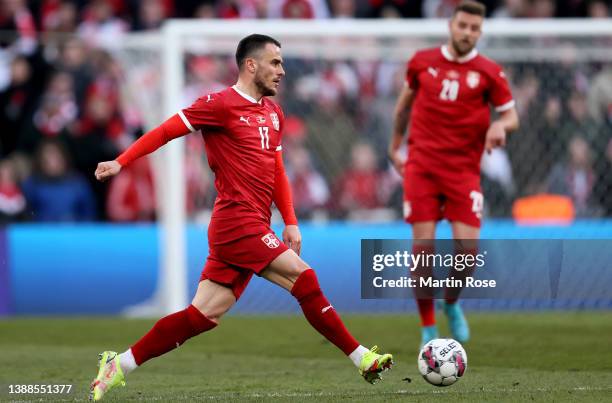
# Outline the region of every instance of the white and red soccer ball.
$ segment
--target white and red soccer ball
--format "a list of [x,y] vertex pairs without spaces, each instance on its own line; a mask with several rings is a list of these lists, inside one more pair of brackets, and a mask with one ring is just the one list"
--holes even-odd
[[460,343],[453,339],[434,339],[425,344],[421,350],[418,357],[418,367],[419,371],[425,380],[429,383],[436,386],[449,386],[453,384],[464,375],[467,368],[467,355],[464,349]]

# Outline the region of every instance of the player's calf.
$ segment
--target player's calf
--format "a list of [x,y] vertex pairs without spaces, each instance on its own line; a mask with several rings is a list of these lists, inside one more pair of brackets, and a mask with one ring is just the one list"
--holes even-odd
[[377,346],[370,350],[360,345],[347,329],[333,307],[324,295],[321,290],[314,270],[310,269],[305,271],[298,277],[290,291],[298,301],[306,318],[315,329],[346,354],[356,366],[361,374],[368,382],[373,383],[381,379],[380,373],[391,368],[393,362],[391,354],[376,354]]

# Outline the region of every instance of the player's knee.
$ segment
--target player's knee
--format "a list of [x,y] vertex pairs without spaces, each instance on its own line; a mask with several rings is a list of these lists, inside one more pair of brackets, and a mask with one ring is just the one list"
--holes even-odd
[[306,299],[312,296],[320,294],[321,292],[320,286],[315,271],[311,269],[309,269],[302,272],[294,283],[290,293],[299,301]]
[[204,312],[194,305],[190,305],[187,309],[187,313],[189,321],[193,329],[198,333],[200,333],[210,329],[218,325],[220,316]]

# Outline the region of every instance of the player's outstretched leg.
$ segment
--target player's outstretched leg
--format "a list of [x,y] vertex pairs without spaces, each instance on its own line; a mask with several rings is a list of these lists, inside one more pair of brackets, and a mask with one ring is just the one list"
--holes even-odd
[[217,321],[236,301],[231,289],[220,285],[209,280],[203,280],[200,284],[191,305],[185,309],[162,318],[137,342],[129,349],[121,354],[110,351],[106,351],[100,354],[98,375],[90,385],[90,400],[98,401],[103,398],[106,393],[118,385],[125,386],[125,376],[148,360],[166,353],[178,347],[191,338],[201,333],[212,329],[217,326]]
[[345,353],[359,369],[359,373],[370,383],[374,383],[381,379],[381,373],[391,368],[393,364],[393,358],[391,354],[378,354],[376,346],[369,350],[359,344],[346,328],[336,311],[321,291],[315,271],[309,268],[300,274],[291,289],[291,293],[298,301],[306,318],[315,329]]
[[260,275],[290,291],[297,300],[301,307],[305,317],[312,327],[347,355],[357,368],[366,381],[373,383],[381,378],[380,374],[384,371],[390,369],[393,364],[393,358],[391,354],[378,354],[376,346],[369,350],[358,343],[346,328],[336,311],[321,291],[316,274],[293,250],[287,250],[275,259]]

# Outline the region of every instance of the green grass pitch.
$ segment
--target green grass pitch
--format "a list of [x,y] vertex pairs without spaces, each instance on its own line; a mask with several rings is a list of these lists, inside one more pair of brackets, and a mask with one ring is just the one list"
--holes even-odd
[[[229,316],[214,330],[189,341],[177,350],[147,363],[129,376],[127,387],[114,390],[103,401],[122,402],[130,401],[157,402],[191,401],[379,401],[404,400],[413,402],[574,401],[612,401],[612,312],[548,312],[542,313],[470,314],[473,338],[465,347],[468,354],[468,369],[464,378],[453,386],[441,388],[428,385],[417,373],[416,360],[419,332],[415,315],[345,316],[346,325],[368,347],[375,343],[395,355],[396,365],[379,384],[372,386],[363,381],[349,360],[312,330],[301,316]],[[0,320],[0,401],[83,401],[87,395],[89,382],[95,376],[97,353],[105,349],[122,351],[149,329],[154,321],[114,318],[30,318]],[[8,395],[8,384],[73,384],[72,393],[67,395]]]

